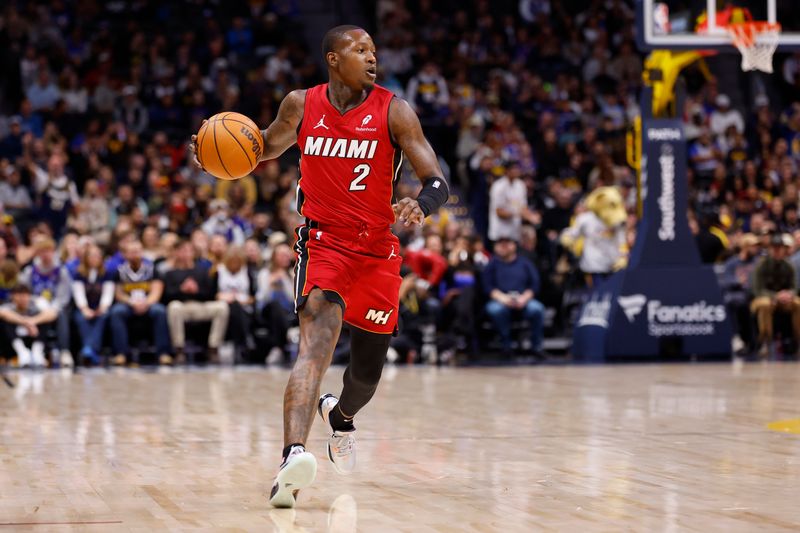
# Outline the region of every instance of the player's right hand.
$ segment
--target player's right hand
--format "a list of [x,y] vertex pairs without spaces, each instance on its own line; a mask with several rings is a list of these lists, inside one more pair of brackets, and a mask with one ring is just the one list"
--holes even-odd
[[[189,148],[192,154],[193,162],[197,168],[201,169],[201,170],[205,171],[204,167],[199,160],[197,156],[197,136],[198,135],[194,134],[191,136],[191,140]],[[207,123],[207,120],[203,120],[201,127]]]
[[411,224],[422,225],[424,222],[425,216],[419,206],[418,202],[414,199],[408,197],[401,199],[398,203],[391,205],[396,218],[406,226]]

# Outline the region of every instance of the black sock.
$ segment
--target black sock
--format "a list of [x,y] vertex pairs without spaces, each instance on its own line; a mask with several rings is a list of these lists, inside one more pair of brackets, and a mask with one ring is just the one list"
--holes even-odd
[[338,404],[332,409],[329,415],[329,420],[334,431],[344,431],[346,432],[355,430],[353,423],[353,418],[345,418]]
[[282,452],[282,458],[285,460],[293,447],[298,446],[303,447],[304,449],[304,444],[300,443],[292,443],[284,448]]

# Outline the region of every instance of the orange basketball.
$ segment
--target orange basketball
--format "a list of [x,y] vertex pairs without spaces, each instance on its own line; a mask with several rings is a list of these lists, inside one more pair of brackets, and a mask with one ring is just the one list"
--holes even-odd
[[220,179],[231,180],[242,178],[254,170],[263,152],[263,139],[260,131],[256,124],[249,118],[236,112],[224,112],[213,116],[201,127],[197,134],[197,157],[206,171]]

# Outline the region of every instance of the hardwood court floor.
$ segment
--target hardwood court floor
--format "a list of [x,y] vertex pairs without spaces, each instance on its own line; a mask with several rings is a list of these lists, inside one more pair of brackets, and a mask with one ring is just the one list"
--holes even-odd
[[[296,510],[271,510],[266,499],[281,447],[281,402],[287,370],[250,369],[141,371],[12,372],[15,390],[0,383],[0,531],[141,531],[194,530],[217,531],[513,532],[544,531],[787,531],[800,529],[800,435],[767,430],[768,422],[800,418],[800,364],[715,365],[453,368],[389,368],[376,398],[357,419],[359,470],[349,478],[336,475],[324,457],[324,429],[316,423],[308,447],[320,459],[316,485],[302,493]],[[324,390],[338,390],[342,368],[331,369]]]

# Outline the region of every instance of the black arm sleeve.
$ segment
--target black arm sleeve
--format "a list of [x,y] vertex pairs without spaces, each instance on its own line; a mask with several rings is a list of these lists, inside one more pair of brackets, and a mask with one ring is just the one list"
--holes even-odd
[[435,212],[446,203],[449,197],[449,189],[447,183],[442,177],[427,177],[423,182],[423,187],[418,196],[417,201],[423,213],[426,217]]

